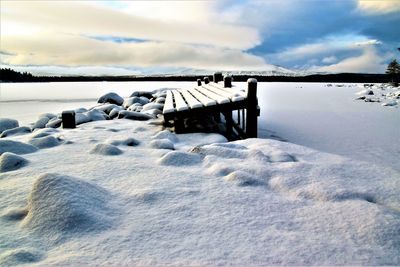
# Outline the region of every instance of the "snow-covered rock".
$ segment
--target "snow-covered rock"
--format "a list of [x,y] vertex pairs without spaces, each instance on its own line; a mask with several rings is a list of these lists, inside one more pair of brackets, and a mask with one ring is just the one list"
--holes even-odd
[[115,93],[111,92],[100,97],[97,102],[100,103],[106,103],[115,104],[121,106],[123,104],[124,100],[122,97]]
[[26,154],[35,152],[39,149],[38,148],[32,145],[17,141],[9,140],[5,140],[1,139],[0,142],[0,155],[6,152],[9,152],[17,154]]
[[150,143],[150,147],[158,149],[165,149],[174,150],[174,144],[168,139],[155,139],[157,140],[152,140]]
[[6,172],[19,169],[20,168],[24,166],[28,163],[28,161],[22,157],[13,153],[8,152],[4,152],[6,153],[1,154],[0,159],[0,172]]
[[144,113],[132,111],[127,111],[123,110],[119,112],[118,118],[121,119],[121,118],[135,120],[146,120],[153,119],[154,117],[150,115]]
[[153,95],[151,92],[145,91],[136,91],[132,93],[130,97],[144,97],[148,99],[150,99],[154,96]]
[[33,124],[32,129],[33,130],[43,128],[45,128],[47,123],[48,123],[50,119],[47,117],[41,117]]
[[146,99],[148,98],[141,96],[143,97],[134,96],[132,97],[130,97],[124,100],[123,105],[124,108],[127,108],[131,106],[132,105],[137,103],[141,105],[145,105],[145,104],[149,103],[149,99]]
[[119,155],[123,153],[119,148],[114,145],[108,144],[98,144],[94,146],[90,151],[91,154],[107,155],[112,156]]
[[153,103],[149,103],[143,106],[143,110],[142,111],[150,110],[153,109],[157,109],[161,111],[162,110],[164,106],[163,104]]
[[68,176],[57,174],[43,174],[38,177],[34,183],[28,199],[28,212],[21,225],[26,229],[42,237],[46,237],[48,242],[59,242],[66,238],[71,237],[71,234],[78,234],[79,236],[104,230],[112,226],[112,222],[108,214],[113,213],[107,208],[107,203],[110,199],[110,194],[104,189],[94,184],[84,180]]
[[56,128],[60,127],[62,123],[62,119],[58,118],[59,117],[55,117],[51,119],[50,119],[46,125],[47,128]]
[[18,121],[14,119],[4,118],[0,118],[0,133],[1,133],[6,130],[18,127],[19,125]]
[[110,144],[116,146],[122,145],[129,146],[136,146],[140,144],[140,143],[141,142],[134,138],[125,138],[127,139],[118,140],[114,140],[110,141]]
[[29,140],[29,143],[34,146],[41,149],[54,147],[60,145],[62,142],[57,138],[51,135],[46,136],[37,138],[33,138]]
[[31,128],[26,126],[21,126],[19,127],[18,127],[10,129],[4,131],[0,134],[0,138],[2,138],[15,135],[22,135],[24,134],[31,133]]

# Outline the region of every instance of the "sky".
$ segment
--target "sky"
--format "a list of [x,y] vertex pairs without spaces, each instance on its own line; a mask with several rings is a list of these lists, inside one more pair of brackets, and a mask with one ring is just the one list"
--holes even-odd
[[383,73],[389,61],[400,56],[400,11],[400,0],[282,0],[248,1],[230,0],[208,1],[23,1],[1,0],[1,32],[0,46],[1,66],[40,75],[126,75],[189,72],[193,70],[250,71],[270,71],[279,66],[289,70],[336,73],[345,72]]

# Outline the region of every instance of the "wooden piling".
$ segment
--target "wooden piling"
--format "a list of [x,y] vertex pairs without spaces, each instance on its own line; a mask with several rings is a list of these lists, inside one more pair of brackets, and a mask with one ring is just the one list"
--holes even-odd
[[258,114],[257,85],[257,80],[253,78],[251,78],[247,80],[248,87],[247,92],[247,108],[246,129],[246,134],[248,138],[256,138],[257,136],[257,120]]
[[224,87],[227,88],[231,88],[232,86],[232,77],[228,75],[227,74],[224,78]]
[[204,83],[207,84],[210,82],[209,77],[204,77]]
[[213,76],[213,80],[215,83],[219,83],[218,82],[223,80],[223,77],[221,72],[215,72]]
[[63,111],[62,114],[62,124],[64,129],[68,129],[76,128],[75,113],[74,111]]
[[197,85],[200,86],[202,85],[201,79],[197,79]]

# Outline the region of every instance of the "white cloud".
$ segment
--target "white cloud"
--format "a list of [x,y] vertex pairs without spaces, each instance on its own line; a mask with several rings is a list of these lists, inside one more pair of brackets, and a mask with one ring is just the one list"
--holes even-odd
[[358,7],[360,10],[370,14],[383,14],[395,12],[400,12],[400,1],[398,0],[359,0],[358,3]]
[[371,47],[366,47],[361,55],[354,57],[350,57],[343,60],[335,64],[330,65],[326,66],[315,66],[311,69],[315,71],[325,72],[340,73],[348,72],[351,73],[383,73],[386,67],[384,64],[385,58],[378,54],[375,48]]
[[234,69],[253,70],[265,68],[266,64],[262,58],[250,54],[236,49],[230,49],[208,46],[192,45],[173,42],[158,42],[150,41],[134,43],[122,43],[106,42],[74,35],[43,33],[39,36],[32,37],[24,36],[10,36],[1,40],[1,47],[6,51],[16,55],[12,56],[2,57],[3,64],[12,65],[22,65],[31,64],[35,65],[96,66],[121,66],[150,67],[154,66],[185,67],[207,69]]
[[[119,36],[151,40],[199,44],[236,49],[249,49],[261,43],[258,31],[254,28],[220,22],[216,19],[207,19],[202,16],[207,4],[202,4],[203,9],[196,13],[195,7],[200,5],[196,2],[191,3],[179,2],[174,4],[166,2],[171,8],[167,12],[170,16],[159,16],[160,12],[154,7],[154,3],[140,2],[127,2],[128,8],[122,10],[101,6],[95,2],[59,1],[6,1],[2,3],[1,16],[1,32],[3,39],[10,35],[22,34],[26,35],[39,34],[43,32],[64,33],[90,35],[96,35]],[[140,16],[139,14],[145,7],[152,12],[152,16]]]
[[336,60],[338,60],[336,56],[328,56],[330,57],[325,57],[322,59],[322,63],[328,64],[332,64],[333,63],[338,61]]

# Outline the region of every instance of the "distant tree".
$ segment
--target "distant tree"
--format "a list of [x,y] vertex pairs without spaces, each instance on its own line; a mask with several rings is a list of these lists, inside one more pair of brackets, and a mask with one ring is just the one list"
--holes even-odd
[[397,87],[399,82],[400,66],[400,65],[395,58],[394,60],[393,60],[389,63],[387,68],[386,73],[390,75],[391,77],[392,84]]
[[1,68],[0,71],[0,81],[11,82],[30,82],[35,80],[35,78],[31,73],[25,72],[21,73],[8,68]]

